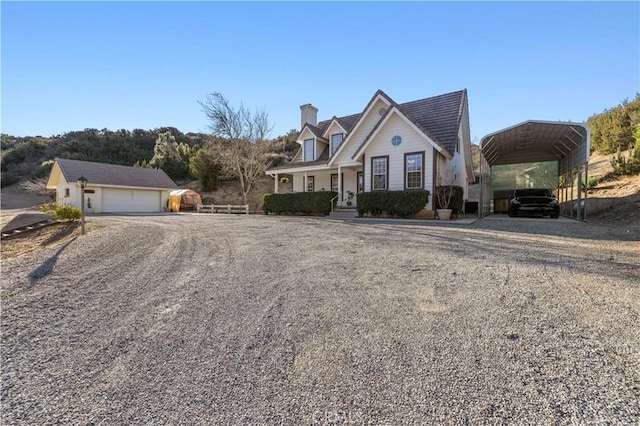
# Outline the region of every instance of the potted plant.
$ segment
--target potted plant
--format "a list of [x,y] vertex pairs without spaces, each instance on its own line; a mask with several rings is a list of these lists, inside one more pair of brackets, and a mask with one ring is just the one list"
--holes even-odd
[[452,198],[454,194],[455,189],[454,185],[449,182],[443,183],[443,181],[440,177],[439,183],[435,190],[436,200],[436,212],[439,220],[449,220],[453,211],[450,207]]
[[352,191],[348,190],[347,192],[346,190],[347,196],[347,200],[346,202],[347,206],[351,206],[352,205],[352,201],[355,195],[356,194]]

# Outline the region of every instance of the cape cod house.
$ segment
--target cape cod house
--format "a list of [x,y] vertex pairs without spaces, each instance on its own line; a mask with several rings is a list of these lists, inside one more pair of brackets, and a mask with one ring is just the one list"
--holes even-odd
[[81,189],[77,181],[82,176],[88,180],[84,193],[86,213],[157,212],[163,212],[167,206],[171,191],[178,188],[174,181],[161,169],[150,169],[111,164],[56,158],[47,183],[46,189],[56,189],[56,202],[61,205],[71,205],[79,208],[81,204]]
[[[290,163],[266,170],[275,180],[275,190],[277,194],[279,178],[283,175],[292,176],[293,191],[313,191],[332,190],[338,192],[338,205],[345,205],[349,192],[357,193],[380,190],[398,190],[425,189],[434,195],[436,183],[443,181],[463,187],[465,200],[468,195],[468,183],[474,179],[471,158],[469,118],[467,94],[467,89],[450,93],[399,104],[379,89],[360,113],[339,117],[334,116],[328,120],[317,122],[318,109],[309,103],[301,106],[301,129],[297,142],[301,145],[299,150]],[[432,195],[425,209],[432,211],[435,207]]]

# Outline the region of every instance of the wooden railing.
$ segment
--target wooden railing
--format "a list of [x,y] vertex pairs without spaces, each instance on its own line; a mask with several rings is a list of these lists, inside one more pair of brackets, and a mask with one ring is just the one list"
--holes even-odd
[[197,213],[228,213],[245,214],[249,214],[249,204],[241,205],[233,205],[229,204],[225,205],[197,205]]

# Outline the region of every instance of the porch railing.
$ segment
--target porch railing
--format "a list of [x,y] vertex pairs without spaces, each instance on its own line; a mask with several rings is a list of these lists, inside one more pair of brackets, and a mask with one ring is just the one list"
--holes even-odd
[[334,210],[334,203],[335,205],[334,201],[340,196],[338,195],[337,195],[330,200],[331,206],[331,212],[335,211]]

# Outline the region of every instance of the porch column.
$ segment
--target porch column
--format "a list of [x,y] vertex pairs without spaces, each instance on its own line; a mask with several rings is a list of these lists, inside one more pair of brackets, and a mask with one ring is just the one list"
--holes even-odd
[[275,175],[275,188],[274,193],[278,193],[279,176],[279,175],[277,172]]
[[303,192],[307,192],[307,180],[308,178],[307,171],[304,172],[303,188]]
[[343,201],[342,192],[343,194],[343,187],[342,176],[341,167],[342,166],[338,165],[338,194],[340,203],[344,202]]

